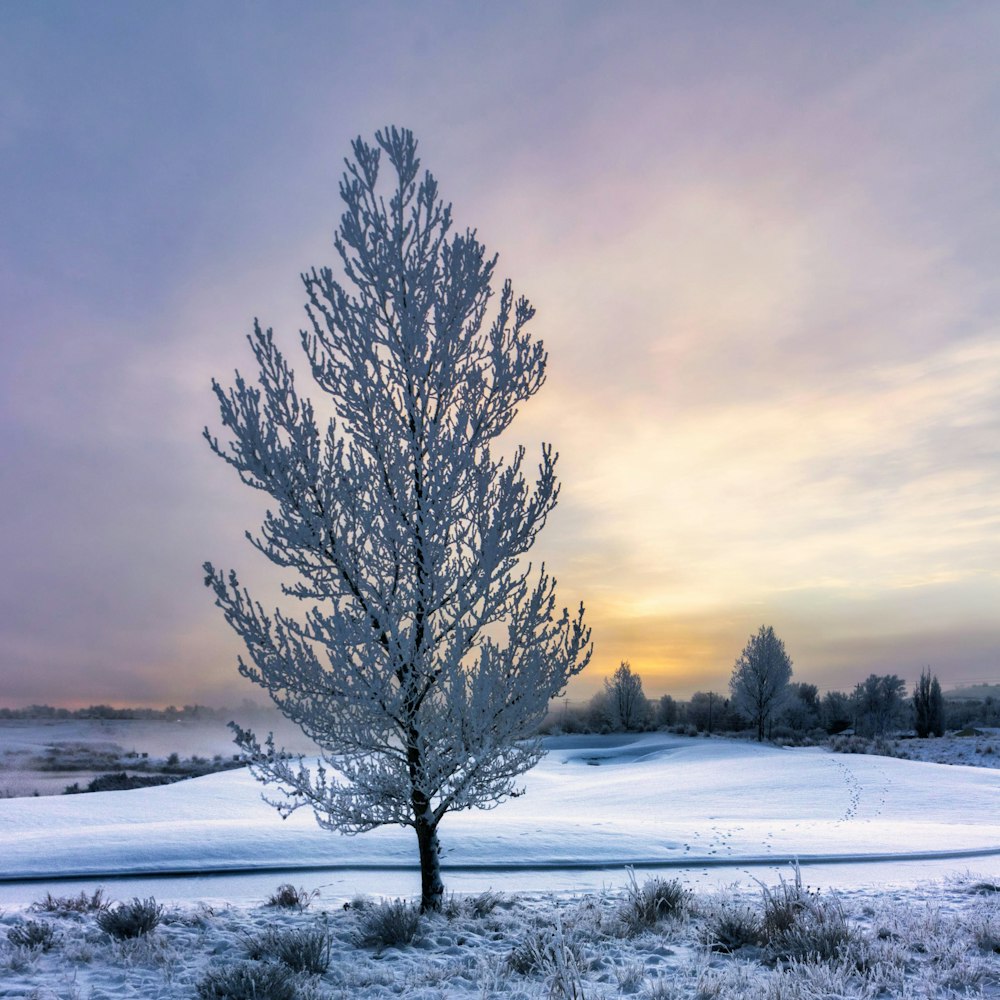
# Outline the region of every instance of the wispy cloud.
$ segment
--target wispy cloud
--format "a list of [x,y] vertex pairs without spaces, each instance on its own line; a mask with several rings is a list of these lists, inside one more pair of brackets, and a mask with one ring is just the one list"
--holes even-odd
[[[563,551],[568,587],[590,591],[602,617],[642,619],[641,632],[666,634],[672,622],[683,633],[685,616],[730,615],[754,605],[764,617],[785,607],[789,595],[801,594],[797,614],[808,604],[816,627],[822,629],[838,602],[865,599],[896,607],[886,625],[897,632],[905,623],[917,633],[925,627],[925,608],[906,613],[914,589],[934,588],[939,623],[990,625],[1000,588],[1000,516],[995,499],[1000,489],[996,442],[1000,439],[1000,349],[996,339],[986,338],[943,349],[912,363],[876,368],[844,385],[790,386],[772,398],[722,403],[686,414],[661,413],[633,398],[595,412],[581,399],[549,399],[537,423],[559,426],[564,445],[568,535],[589,540],[578,552]],[[871,623],[857,625],[870,635]]]

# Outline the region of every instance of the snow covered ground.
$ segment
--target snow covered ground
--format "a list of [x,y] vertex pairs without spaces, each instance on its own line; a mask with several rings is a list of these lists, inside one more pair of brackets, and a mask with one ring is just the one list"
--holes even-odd
[[1000,768],[1000,731],[993,728],[977,728],[969,736],[955,736],[920,738],[890,741],[895,750],[905,757],[921,761],[953,765],[958,764],[991,768]]
[[[631,995],[646,1000],[875,1000],[1000,996],[1000,917],[995,884],[967,875],[940,885],[889,893],[783,894],[793,882],[770,886],[771,910],[761,887],[684,896],[676,911],[646,920],[627,891],[590,893],[569,898],[540,893],[511,898],[488,893],[449,901],[444,914],[421,917],[395,907],[414,922],[410,943],[384,944],[377,937],[392,904],[329,910],[321,897],[304,910],[197,903],[168,907],[159,926],[142,937],[118,941],[101,931],[95,913],[63,913],[19,908],[0,918],[0,934],[24,934],[31,920],[52,936],[49,949],[16,947],[0,938],[0,997],[29,997],[33,1000],[178,1000],[198,997],[237,1000],[348,1000],[359,996],[376,1000],[543,1000],[605,1000]],[[306,960],[314,971],[289,971]],[[780,915],[794,915],[784,930]]]
[[[953,986],[999,996],[1000,893],[974,894],[1000,886],[1000,771],[656,733],[635,736],[550,738],[545,760],[523,779],[528,793],[496,810],[447,816],[441,828],[447,888],[464,893],[507,887],[516,879],[522,891],[484,918],[465,910],[424,921],[414,944],[381,952],[356,945],[358,912],[340,907],[359,888],[377,898],[416,884],[414,838],[410,830],[385,829],[352,839],[320,830],[304,811],[283,822],[260,798],[260,786],[244,771],[225,772],[157,788],[68,796],[0,800],[0,879],[90,874],[83,883],[9,881],[0,887],[0,997],[191,997],[209,968],[243,959],[247,938],[269,926],[330,931],[334,959],[326,975],[301,980],[300,996],[547,996],[553,988],[554,965],[519,974],[508,960],[529,934],[564,925],[576,951],[581,990],[586,997],[632,993],[679,998],[870,996],[949,996]],[[745,870],[774,886],[777,866],[800,857],[806,883],[836,890],[857,949],[851,970],[820,962],[798,985],[771,981],[789,971],[760,940],[727,957],[707,947],[714,914],[740,905],[760,915],[761,888],[744,876],[740,891],[719,888]],[[95,926],[93,915],[47,915],[28,911],[46,892],[68,896],[101,883],[115,900],[151,893],[168,902],[167,922],[147,938],[115,943]],[[630,937],[616,923],[627,864],[640,882],[653,874],[689,883],[693,870],[720,876],[685,916]],[[264,908],[263,880],[324,886],[309,911],[295,914]],[[29,919],[49,921],[60,941],[49,952],[18,950],[4,937]],[[255,898],[226,899],[238,875],[212,880],[206,871],[272,870],[254,877]],[[139,873],[185,873],[188,887],[198,878],[197,895]],[[326,870],[281,872],[299,866]],[[141,881],[117,881],[129,872]]]
[[[658,733],[633,736],[573,736],[549,738],[547,757],[524,779],[526,794],[491,812],[474,811],[447,816],[441,828],[444,865],[468,869],[638,865],[657,866],[729,861],[809,860],[970,854],[1000,850],[1000,773],[982,768],[936,765],[883,757],[832,754],[819,748],[787,749],[720,739],[695,739]],[[408,867],[414,864],[413,833],[407,829],[386,827],[356,838],[319,830],[311,814],[301,810],[285,822],[260,799],[260,787],[244,769],[150,789],[0,801],[0,878],[167,872],[183,873],[306,866],[355,867]]]

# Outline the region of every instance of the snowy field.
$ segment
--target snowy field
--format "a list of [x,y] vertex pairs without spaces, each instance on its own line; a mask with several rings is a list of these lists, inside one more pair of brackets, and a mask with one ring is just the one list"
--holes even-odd
[[[296,974],[299,997],[559,996],[567,976],[565,996],[752,997],[1000,996],[1000,785],[998,770],[657,734],[637,736],[549,738],[547,758],[525,777],[526,794],[495,811],[449,815],[441,826],[446,888],[458,893],[450,915],[423,918],[412,944],[397,948],[358,943],[366,911],[342,904],[359,891],[375,898],[417,893],[414,838],[410,830],[384,829],[353,839],[322,831],[304,811],[284,822],[259,799],[260,787],[243,771],[225,772],[157,788],[83,795],[0,800],[0,869],[7,882],[0,886],[0,997],[194,997],[212,970],[258,955],[247,976],[274,965],[279,934],[257,948],[247,943],[271,926],[303,939],[321,933],[329,938],[330,965],[323,975]],[[823,961],[771,932],[749,930],[729,955],[713,947],[724,923],[761,921],[767,913],[759,880],[771,888],[792,877],[787,861],[802,860],[804,882],[822,891],[794,911],[812,922],[802,935],[835,934],[836,946]],[[29,908],[44,897],[92,893],[99,883],[112,900],[151,895],[167,905],[161,926],[139,939],[116,942],[96,926],[94,914],[37,913]],[[698,892],[680,911],[647,927],[629,925],[626,865],[634,865],[636,881],[677,879]],[[279,881],[320,888],[308,910],[286,911],[262,906]],[[49,922],[55,940],[50,949],[17,947],[5,937],[29,920]],[[462,899],[490,889],[504,890],[504,898],[487,913]],[[67,875],[90,875],[82,882],[56,882]],[[215,881],[206,871],[233,873]]]
[[969,736],[959,736],[935,737],[891,740],[890,745],[896,753],[914,760],[953,765],[957,764],[1000,769],[1000,731],[994,728],[975,728]]
[[[569,898],[540,892],[513,897],[492,893],[450,898],[442,914],[421,917],[398,903],[355,900],[349,909],[329,909],[321,896],[302,910],[217,903],[193,902],[165,907],[157,927],[140,937],[119,940],[101,930],[96,912],[72,912],[81,898],[38,899],[35,908],[10,910],[0,920],[0,932],[48,934],[47,948],[0,943],[0,996],[49,1000],[180,1000],[186,998],[245,1000],[348,1000],[355,997],[415,1000],[553,1000],[606,1000],[629,996],[649,1000],[914,1000],[1000,996],[1000,909],[997,884],[968,874],[938,885],[900,891],[796,892],[790,872],[788,882],[688,895],[671,882],[637,882],[634,890],[594,892]],[[658,898],[671,904],[655,911],[645,904]]]
[[[526,794],[493,812],[474,811],[446,816],[441,828],[444,865],[466,869],[557,868],[583,864],[623,867],[799,859],[804,861],[971,855],[1000,849],[1000,774],[993,770],[860,755],[836,755],[816,748],[786,749],[719,739],[696,739],[657,733],[634,736],[573,736],[548,738],[549,754],[525,778]],[[260,798],[260,787],[244,769],[156,788],[0,801],[0,875],[5,878],[162,872],[182,873],[309,866],[338,867],[409,867],[414,861],[414,835],[406,828],[383,828],[355,838],[320,830],[309,812],[300,811],[284,822]]]

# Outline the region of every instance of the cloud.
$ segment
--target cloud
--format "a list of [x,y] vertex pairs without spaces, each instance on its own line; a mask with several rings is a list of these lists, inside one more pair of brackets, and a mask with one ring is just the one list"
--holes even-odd
[[[600,671],[625,658],[667,677],[710,675],[731,658],[737,635],[791,608],[802,632],[827,634],[830,642],[810,655],[805,667],[830,679],[830,663],[848,666],[851,634],[871,642],[872,661],[885,657],[888,637],[924,634],[931,614],[957,647],[969,633],[981,636],[977,654],[963,653],[964,671],[988,648],[987,635],[1000,647],[994,612],[1000,593],[1000,520],[994,500],[1000,491],[1000,468],[995,460],[1000,420],[1000,348],[992,337],[942,350],[911,363],[872,370],[863,380],[820,387],[790,386],[776,399],[737,401],[684,415],[659,413],[634,397],[595,411],[584,401],[550,397],[531,418],[546,426],[563,450],[564,499],[543,546],[560,576],[563,593],[581,594],[592,610]],[[921,645],[915,640],[898,643],[894,666]]]
[[738,586],[789,587],[818,573],[852,584],[903,586],[932,569],[927,557],[936,557],[933,568],[989,568],[997,549],[993,500],[1000,485],[1000,470],[992,460],[1000,416],[1000,351],[993,340],[942,351],[919,363],[876,370],[862,381],[816,388],[792,386],[774,399],[732,403],[677,419],[660,419],[631,405],[598,423],[579,406],[573,436],[602,445],[588,450],[589,467],[575,501],[587,505],[587,497],[615,498],[618,508],[630,511],[629,525],[647,549],[661,550],[658,537],[710,537],[719,556],[701,570],[717,582],[726,562]]

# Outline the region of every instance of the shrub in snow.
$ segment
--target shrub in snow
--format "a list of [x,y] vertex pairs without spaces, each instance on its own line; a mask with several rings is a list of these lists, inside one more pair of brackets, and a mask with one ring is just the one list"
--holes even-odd
[[279,885],[277,889],[269,898],[266,905],[272,907],[295,909],[302,911],[306,909],[318,893],[318,889],[308,892],[303,888],[297,888],[288,883]]
[[296,1000],[297,993],[294,975],[287,966],[280,964],[263,963],[254,961],[244,961],[208,970],[197,986],[197,997],[201,1000]]
[[29,921],[18,924],[8,930],[7,939],[16,948],[23,948],[47,952],[55,945],[58,939],[52,926],[47,921]]
[[22,946],[12,946],[2,958],[2,967],[16,974],[23,974],[37,966],[41,950],[29,948]]
[[555,927],[550,926],[534,927],[515,945],[507,959],[507,965],[510,971],[523,975],[539,974],[554,966],[565,965],[571,957],[575,965],[580,965],[583,959],[577,942],[567,937],[558,918]]
[[641,995],[642,1000],[686,1000],[686,991],[684,985],[678,982],[672,977],[660,975],[649,979]]
[[449,921],[467,915],[475,919],[482,919],[489,915],[504,899],[502,894],[487,890],[475,896],[469,897],[463,900],[456,898],[453,894],[446,898],[442,905],[441,912]]
[[645,980],[645,967],[641,961],[631,961],[623,966],[615,968],[614,973],[619,992],[625,994],[636,993]]
[[420,914],[418,908],[398,899],[391,901],[384,901],[378,905],[362,909],[355,943],[364,947],[373,947],[379,951],[386,947],[399,947],[411,944],[419,932],[420,926]]
[[849,754],[864,754],[891,757],[901,759],[908,759],[908,754],[891,741],[881,737],[871,739],[859,736],[844,736],[831,738],[829,742],[830,749],[835,752]]
[[551,934],[550,930],[546,928],[532,928],[513,948],[507,958],[507,967],[509,971],[522,975],[529,975],[538,972],[540,967],[539,956],[549,945]]
[[503,894],[487,890],[475,896],[470,897],[465,900],[465,906],[469,914],[476,919],[481,919],[490,914],[496,907],[504,902]]
[[794,925],[799,915],[807,904],[809,893],[802,887],[800,871],[796,869],[794,883],[781,878],[778,887],[772,888],[762,885],[762,890],[764,907],[761,928],[764,939],[771,940],[788,930]]
[[309,928],[270,929],[260,936],[249,939],[247,943],[248,958],[255,960],[275,959],[296,972],[305,972],[316,975],[325,973],[329,967],[331,956],[331,942],[326,926]]
[[759,944],[762,936],[761,919],[747,904],[733,900],[726,900],[717,905],[707,916],[699,931],[699,940],[713,951],[724,953],[731,953],[743,947]]
[[633,869],[627,868],[628,880],[625,899],[619,908],[618,917],[627,933],[633,935],[652,927],[662,919],[679,916],[686,911],[691,895],[677,879],[667,880],[657,877],[649,879],[640,887],[637,882]]
[[989,896],[996,892],[1000,892],[1000,882],[994,882],[988,879],[975,878],[967,881],[967,883],[964,887],[966,892],[970,892],[975,896]]
[[153,897],[143,900],[136,898],[100,912],[97,918],[97,923],[102,930],[119,940],[139,937],[152,931],[162,921],[163,907],[157,904]]
[[509,970],[524,975],[540,975],[546,981],[549,997],[558,1000],[584,1000],[583,979],[581,971],[583,960],[577,943],[566,936],[557,916],[555,927],[537,928],[528,933],[509,955],[507,963]]
[[969,924],[969,930],[975,946],[982,951],[994,954],[1000,954],[1000,914],[991,907],[985,907],[974,914]]
[[799,961],[820,962],[833,961],[842,955],[851,943],[852,935],[842,906],[836,898],[825,899],[815,896],[807,896],[801,908],[797,911],[791,924],[768,939],[768,948],[774,957]]
[[71,965],[75,964],[80,965],[89,964],[94,962],[96,955],[93,941],[87,938],[72,937],[62,946],[62,956],[65,962]]
[[108,902],[104,896],[104,890],[99,887],[90,896],[82,890],[77,896],[55,897],[48,891],[44,898],[32,905],[32,910],[65,915],[73,913],[80,914],[99,912],[107,908]]

